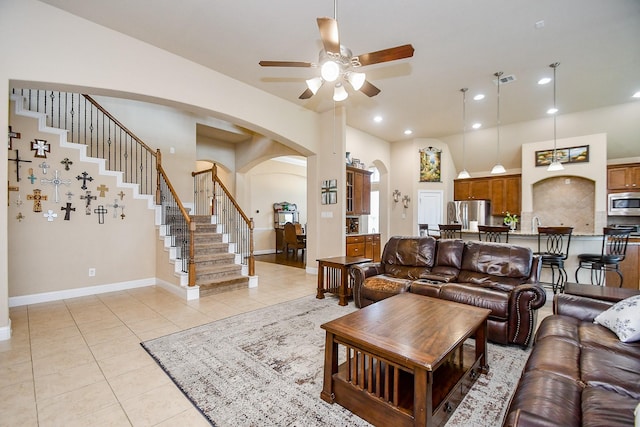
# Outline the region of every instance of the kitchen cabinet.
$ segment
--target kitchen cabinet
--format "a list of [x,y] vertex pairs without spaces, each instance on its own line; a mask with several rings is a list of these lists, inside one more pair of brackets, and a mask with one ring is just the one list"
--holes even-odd
[[[619,265],[619,268],[623,276],[623,288],[638,290],[640,289],[640,239],[634,238],[630,238],[627,248],[625,258]],[[607,285],[611,284],[611,286],[617,287],[619,283],[619,278],[617,274],[608,272],[606,275]]]
[[454,200],[490,200],[490,178],[473,178],[469,179],[454,180]]
[[491,215],[498,216],[504,216],[508,212],[512,214],[520,214],[521,208],[521,175],[514,175],[512,176],[506,176],[491,179]]
[[609,191],[640,191],[640,164],[630,164],[610,166],[607,169],[607,187]]
[[370,214],[371,172],[366,170],[347,166],[346,177],[346,215],[366,215]]
[[380,261],[380,234],[359,234],[346,237],[346,256],[355,256],[369,258],[376,262]]

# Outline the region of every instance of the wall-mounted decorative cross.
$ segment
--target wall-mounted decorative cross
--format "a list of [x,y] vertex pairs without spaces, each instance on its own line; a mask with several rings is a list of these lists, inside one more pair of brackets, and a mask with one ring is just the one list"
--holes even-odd
[[11,205],[10,204],[9,197],[10,193],[9,192],[13,191],[15,192],[19,191],[19,187],[17,186],[12,186],[8,183],[8,202],[7,206]]
[[126,194],[122,191],[121,190],[118,194],[119,197],[120,195],[120,200],[122,201],[125,195]]
[[109,191],[109,188],[107,187],[103,184],[101,184],[101,185],[97,187],[97,191],[99,191],[99,197],[105,197],[105,193]]
[[35,152],[34,156],[38,158],[47,158],[47,153],[50,152],[50,146],[47,142],[46,140],[35,139],[35,140],[31,142],[31,150]]
[[31,174],[27,177],[31,182],[31,184],[35,184],[34,183],[37,178],[33,173],[33,168],[29,168],[29,174]]
[[68,198],[68,200],[72,200],[72,197],[75,195],[71,192],[69,191],[66,193],[65,194]]
[[74,163],[67,158],[64,158],[60,163],[64,165],[65,166],[65,170],[68,171],[70,170],[70,165],[71,165]]
[[47,212],[42,215],[46,218],[48,222],[53,222],[54,218],[57,218],[58,214],[54,212],[55,211],[49,209]]
[[55,172],[55,177],[49,180],[50,179],[42,179],[40,183],[45,184],[49,183],[55,186],[55,203],[59,203],[59,186],[61,185],[65,185],[69,186],[71,182],[69,179],[63,180],[65,179],[62,179],[58,176],[59,172],[57,169]]
[[46,201],[49,197],[41,194],[41,190],[39,189],[34,189],[32,194],[28,194],[27,197],[28,200],[33,200],[33,212],[42,212],[42,208],[41,201]]
[[16,217],[16,219],[20,222],[25,218],[21,212],[20,211]]
[[45,162],[47,161],[43,161],[42,163],[37,166],[42,169],[43,174],[47,174],[47,169],[51,168],[50,167],[50,165]]
[[17,132],[12,131],[12,127],[10,125],[8,128],[8,136],[9,140],[8,145],[8,149],[11,150],[12,148],[12,144],[14,137],[15,139],[19,139],[21,138],[21,134]]
[[98,208],[94,210],[94,213],[98,214],[98,220],[99,224],[104,224],[104,215],[108,212],[106,208],[102,205],[98,205]]
[[114,204],[110,204],[106,206],[114,208],[113,209],[113,218],[116,218],[117,216],[117,211],[120,207],[121,211],[121,219],[125,219],[125,215],[123,211],[125,206],[126,205],[118,204],[118,199],[114,199]]
[[86,182],[89,181],[93,181],[93,178],[85,171],[81,173],[83,174],[77,176],[76,179],[78,180],[82,180],[83,182],[81,188],[81,189],[86,190],[87,190]]
[[26,162],[30,163],[33,161],[29,160],[24,160],[19,158],[19,152],[16,148],[16,158],[14,159],[7,159],[10,161],[14,161],[16,164],[16,178],[19,183],[20,179],[20,175],[19,172],[21,167],[20,163],[22,162]]
[[62,207],[61,210],[65,211],[65,213],[64,220],[69,221],[70,219],[70,212],[72,211],[76,211],[76,208],[73,208],[71,202],[67,202],[65,207]]
[[86,200],[86,212],[85,210],[86,215],[91,215],[91,211],[90,206],[92,200],[96,200],[98,196],[93,196],[91,195],[91,191],[86,191],[85,194],[80,196],[80,199],[85,200]]

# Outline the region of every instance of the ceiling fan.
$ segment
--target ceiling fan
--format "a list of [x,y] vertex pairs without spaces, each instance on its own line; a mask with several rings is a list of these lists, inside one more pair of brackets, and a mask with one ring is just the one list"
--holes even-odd
[[413,46],[409,44],[355,56],[352,54],[351,50],[340,44],[337,20],[329,17],[319,17],[317,21],[323,46],[319,54],[319,63],[296,61],[260,61],[259,64],[264,67],[320,67],[321,76],[306,80],[307,88],[299,97],[299,99],[307,99],[313,96],[325,82],[335,82],[333,100],[338,101],[344,100],[349,96],[343,84],[349,82],[354,90],[358,90],[370,97],[376,96],[381,90],[366,80],[366,74],[358,71],[360,67],[412,57],[414,52]]

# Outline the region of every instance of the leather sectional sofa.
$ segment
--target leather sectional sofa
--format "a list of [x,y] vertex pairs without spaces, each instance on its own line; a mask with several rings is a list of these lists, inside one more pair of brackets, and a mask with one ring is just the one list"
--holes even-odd
[[536,333],[534,346],[505,416],[504,426],[610,426],[634,426],[634,409],[640,402],[640,341],[624,343],[607,328],[594,322],[596,316],[611,307],[614,303],[583,297],[564,294],[554,296],[554,314],[543,319]]
[[539,283],[540,267],[539,258],[528,248],[505,244],[453,239],[436,239],[430,236],[417,237],[392,237],[385,246],[380,262],[356,265],[352,270],[354,299],[356,307],[362,307],[403,292],[410,292],[476,306],[492,310],[488,320],[488,339],[494,343],[527,346],[531,343],[537,319],[537,310],[546,303],[546,293]]

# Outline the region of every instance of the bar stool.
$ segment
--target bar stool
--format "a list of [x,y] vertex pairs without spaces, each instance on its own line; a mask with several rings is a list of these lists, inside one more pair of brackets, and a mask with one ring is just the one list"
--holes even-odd
[[[564,284],[567,282],[568,278],[563,262],[567,259],[573,227],[544,227],[538,226],[538,252],[535,254],[540,256],[541,264],[542,268],[551,268],[551,281],[553,293],[564,292]],[[557,270],[558,275],[557,282],[555,276]],[[543,240],[545,243],[543,249]]]
[[447,239],[453,239],[457,238],[461,239],[462,237],[461,232],[462,228],[462,224],[439,224],[440,238]]
[[483,241],[483,235],[484,237],[484,241],[489,242],[493,242],[502,243],[502,239],[504,238],[504,243],[508,243],[509,226],[505,225],[499,225],[495,226],[487,225],[478,225],[478,237],[480,241]]
[[579,265],[575,273],[575,279],[578,284],[578,276],[579,270],[583,268],[591,270],[591,284],[602,286],[605,285],[607,272],[612,272],[617,274],[620,278],[619,288],[623,285],[623,275],[619,268],[619,263],[624,260],[629,236],[633,229],[620,227],[604,227],[603,232],[602,250],[600,254],[582,254],[578,255]]

